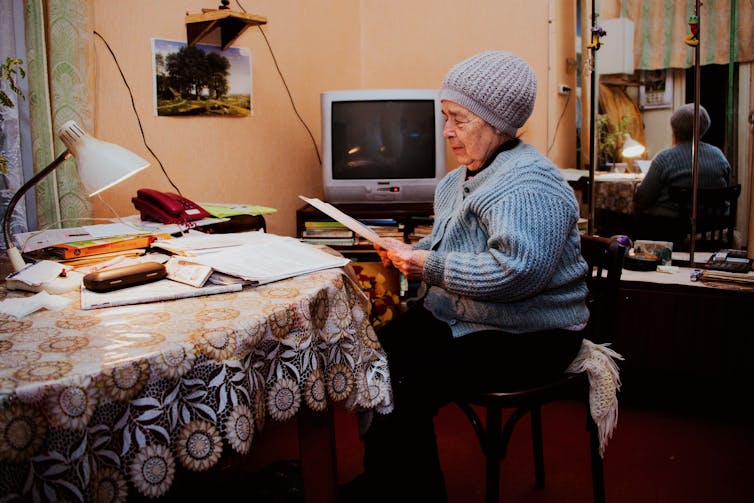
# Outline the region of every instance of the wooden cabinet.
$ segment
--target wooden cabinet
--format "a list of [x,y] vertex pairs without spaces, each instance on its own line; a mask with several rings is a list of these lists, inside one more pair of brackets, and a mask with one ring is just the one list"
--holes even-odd
[[612,347],[626,358],[621,364],[623,390],[631,399],[676,402],[684,402],[690,406],[704,406],[719,402],[719,405],[735,406],[742,396],[747,396],[754,385],[754,339],[751,327],[751,313],[754,306],[754,292],[719,288],[656,284],[640,282],[622,282],[619,292],[619,303],[614,333],[603,335],[602,340],[612,341]]

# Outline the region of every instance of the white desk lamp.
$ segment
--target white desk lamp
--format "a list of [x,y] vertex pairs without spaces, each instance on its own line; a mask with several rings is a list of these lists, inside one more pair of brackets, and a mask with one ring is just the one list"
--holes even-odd
[[[87,133],[74,121],[68,121],[58,130],[58,135],[65,145],[68,148],[45,168],[30,179],[12,196],[5,213],[3,224],[5,241],[8,247],[7,254],[14,271],[18,271],[26,265],[20,251],[13,244],[10,226],[14,208],[26,192],[54,170],[64,161],[72,155],[77,159],[79,176],[83,186],[90,197],[126,179],[149,166],[149,162],[123,147],[96,139]],[[81,280],[81,274],[70,274],[65,278],[61,277],[38,286],[31,286],[17,280],[8,280],[6,286],[12,289],[21,289],[38,292],[43,290],[53,293],[61,293],[78,287]]]
[[624,138],[622,150],[622,156],[627,158],[631,158],[640,156],[646,150],[645,146],[641,144],[637,141],[632,138],[629,133],[625,133]]

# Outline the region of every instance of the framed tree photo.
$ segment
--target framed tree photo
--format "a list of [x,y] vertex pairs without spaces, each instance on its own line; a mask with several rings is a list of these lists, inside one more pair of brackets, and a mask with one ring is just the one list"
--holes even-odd
[[202,116],[225,117],[246,117],[253,114],[252,78],[250,49],[246,48],[230,47],[223,50],[218,46],[203,44],[198,44],[190,47],[184,42],[156,39],[152,39],[153,57],[155,115],[160,116]]

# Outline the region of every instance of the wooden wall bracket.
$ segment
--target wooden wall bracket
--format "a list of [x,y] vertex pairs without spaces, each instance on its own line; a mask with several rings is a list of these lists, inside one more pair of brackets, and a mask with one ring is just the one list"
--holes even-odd
[[187,42],[189,47],[193,46],[215,29],[219,27],[221,38],[221,49],[225,49],[233,43],[248,26],[262,25],[268,23],[265,17],[224,9],[203,9],[201,14],[187,14],[185,19],[187,32]]

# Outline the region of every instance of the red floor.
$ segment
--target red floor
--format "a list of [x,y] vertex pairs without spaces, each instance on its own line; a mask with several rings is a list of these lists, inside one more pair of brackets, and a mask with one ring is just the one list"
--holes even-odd
[[[611,503],[726,502],[754,502],[754,425],[729,424],[675,414],[659,413],[623,405],[620,410],[618,426],[605,454],[605,479],[607,501]],[[518,424],[502,467],[501,502],[590,502],[592,498],[587,435],[584,428],[583,410],[575,402],[548,405],[543,411],[546,478],[546,488],[540,491],[534,488],[528,421],[524,419]],[[471,427],[457,407],[449,406],[441,411],[436,423],[441,455],[450,502],[474,503],[483,501],[483,459]],[[354,414],[338,409],[335,416],[337,432],[339,482],[345,482],[360,472],[362,451]]]

